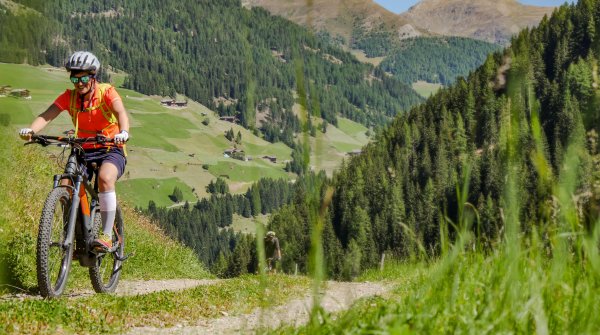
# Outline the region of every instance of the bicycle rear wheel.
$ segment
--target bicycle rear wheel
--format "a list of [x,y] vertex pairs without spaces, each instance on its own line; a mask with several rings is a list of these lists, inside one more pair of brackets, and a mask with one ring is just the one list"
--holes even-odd
[[[89,273],[93,288],[98,293],[111,293],[116,290],[121,273],[122,265],[122,259],[124,255],[124,225],[120,206],[117,206],[115,221],[113,229],[113,246],[117,246],[114,252],[112,252],[97,256],[96,265],[89,268]],[[97,212],[94,220],[94,236],[98,236],[98,233],[102,228],[100,212]]]
[[65,289],[72,259],[73,247],[72,241],[65,246],[65,239],[67,234],[69,217],[72,203],[71,196],[67,189],[62,187],[58,187],[53,189],[49,194],[44,205],[40,221],[37,245],[37,277],[40,294],[45,298],[52,298],[60,296]]

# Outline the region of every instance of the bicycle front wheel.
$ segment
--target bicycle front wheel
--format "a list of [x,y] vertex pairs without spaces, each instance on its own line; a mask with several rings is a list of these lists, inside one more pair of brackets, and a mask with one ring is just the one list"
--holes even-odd
[[[123,219],[120,206],[117,207],[113,231],[112,244],[117,248],[112,252],[97,256],[96,265],[89,268],[89,273],[93,288],[98,293],[111,293],[115,291],[117,287],[121,273],[122,267],[122,259],[124,255],[124,246],[125,240]],[[101,217],[100,212],[97,212],[94,219],[94,236],[98,236],[98,232],[102,229]]]
[[73,240],[69,243],[65,243],[72,204],[71,196],[67,189],[62,187],[58,187],[53,189],[49,194],[44,205],[40,221],[37,245],[37,277],[40,294],[45,298],[52,298],[60,296],[65,289],[72,259],[73,249]]

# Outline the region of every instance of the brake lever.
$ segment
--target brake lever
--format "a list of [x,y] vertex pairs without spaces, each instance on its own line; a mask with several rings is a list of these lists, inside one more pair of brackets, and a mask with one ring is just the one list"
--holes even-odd
[[39,144],[45,147],[49,146],[50,144],[51,143],[47,140],[42,140],[39,138],[34,139],[36,140],[29,141],[25,143],[24,144],[24,145]]

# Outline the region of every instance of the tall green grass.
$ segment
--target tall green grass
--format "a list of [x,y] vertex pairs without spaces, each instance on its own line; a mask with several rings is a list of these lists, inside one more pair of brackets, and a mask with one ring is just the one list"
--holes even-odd
[[[282,334],[435,334],[446,333],[495,334],[500,333],[523,334],[594,334],[600,333],[600,306],[597,302],[600,298],[600,222],[595,222],[593,230],[587,231],[575,212],[575,207],[560,202],[562,213],[557,221],[558,229],[535,228],[529,235],[519,231],[507,232],[496,250],[486,253],[472,247],[478,243],[468,229],[463,229],[458,238],[439,259],[431,259],[413,263],[391,264],[381,271],[373,270],[362,276],[360,280],[389,280],[397,286],[390,298],[377,297],[361,301],[348,311],[335,316],[325,315],[319,323],[312,323],[300,328],[284,328],[271,332]],[[558,181],[556,191],[559,198],[570,203],[572,199],[566,196],[570,187]],[[573,178],[567,174],[564,179]]]

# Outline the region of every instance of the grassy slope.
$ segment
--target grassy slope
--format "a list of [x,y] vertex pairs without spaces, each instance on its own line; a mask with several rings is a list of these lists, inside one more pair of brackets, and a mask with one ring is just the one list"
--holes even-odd
[[[127,173],[118,185],[118,191],[135,206],[145,207],[151,199],[160,206],[168,206],[172,204],[168,196],[176,185],[184,191],[185,200],[196,202],[198,197],[206,196],[205,186],[219,175],[228,175],[230,188],[234,192],[245,192],[252,183],[262,177],[295,178],[283,170],[286,160],[291,159],[291,149],[282,143],[270,144],[239,126],[219,120],[216,115],[205,107],[192,101],[183,109],[167,108],[160,105],[160,97],[150,97],[120,87],[119,92],[131,117],[131,140],[128,145],[129,151]],[[0,113],[8,114],[15,129],[30,123],[34,116],[43,111],[61,92],[70,87],[65,71],[54,68],[0,63],[0,85],[10,85],[14,88],[28,88],[32,93],[32,100],[0,98]],[[331,171],[336,168],[344,156],[344,152],[362,147],[369,140],[364,136],[365,128],[347,120],[341,120],[340,129],[329,126],[327,135],[320,138],[321,145],[329,150],[316,152],[312,158],[316,168]],[[253,157],[252,161],[244,162],[223,157],[223,150],[232,147],[222,134],[231,128],[242,135],[243,148],[247,154]],[[56,133],[72,128],[69,117],[60,116],[46,129],[45,133]],[[277,156],[278,162],[274,164],[262,159],[265,154]],[[117,86],[123,82],[124,74],[117,74],[112,77]],[[208,170],[201,169],[203,164],[211,166]],[[204,119],[210,120],[208,125],[201,124]]]
[[441,84],[434,84],[423,81],[419,81],[415,83],[413,83],[412,88],[420,95],[425,98],[429,98],[432,95],[436,93],[439,89],[443,87]]
[[257,227],[258,224],[262,224],[265,228],[271,215],[261,215],[251,218],[246,218],[237,214],[233,214],[233,223],[231,227],[234,231],[239,232],[250,234],[256,234],[258,228]]

